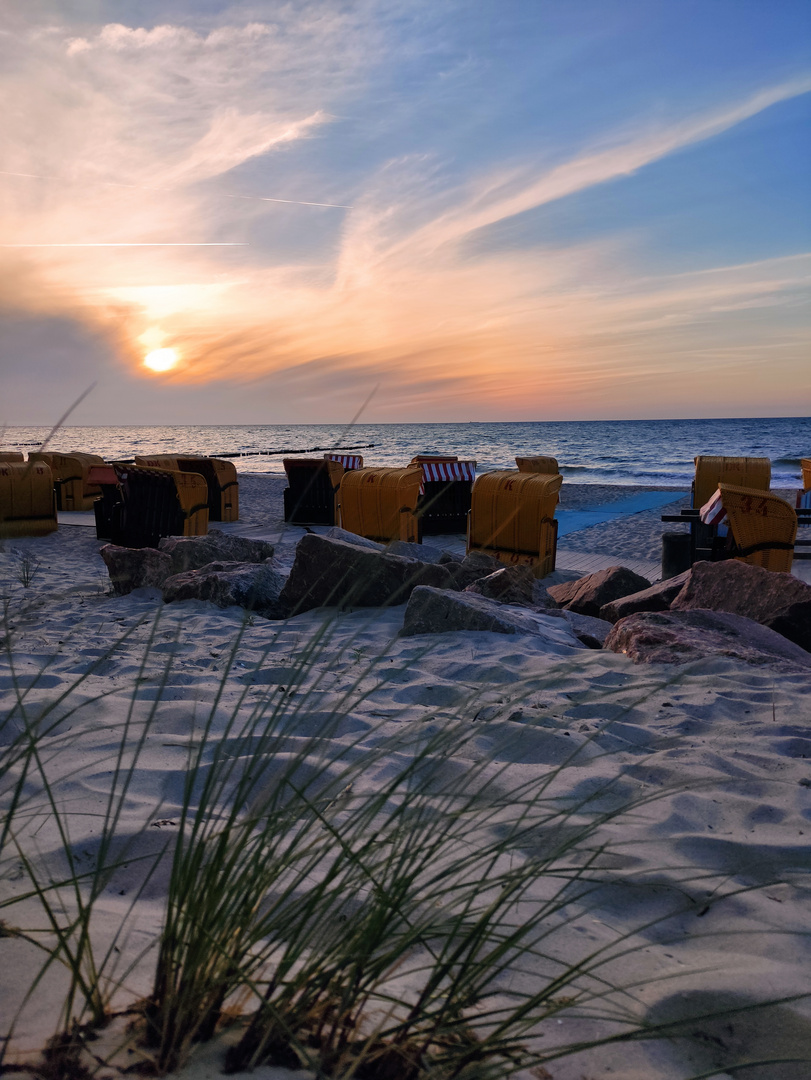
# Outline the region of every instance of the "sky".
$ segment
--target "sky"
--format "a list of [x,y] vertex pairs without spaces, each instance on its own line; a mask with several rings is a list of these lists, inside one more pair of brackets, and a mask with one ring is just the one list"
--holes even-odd
[[811,411],[811,3],[807,0],[306,0],[244,4],[206,0],[5,0],[0,9],[0,424],[52,424],[89,388],[68,421],[77,424],[246,424],[376,422],[551,420],[806,415]]

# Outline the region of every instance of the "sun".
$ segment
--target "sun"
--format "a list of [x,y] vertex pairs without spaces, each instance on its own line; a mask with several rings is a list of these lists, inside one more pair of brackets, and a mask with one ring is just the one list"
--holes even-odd
[[143,362],[146,367],[156,372],[163,372],[168,371],[175,367],[179,359],[176,350],[169,348],[160,348],[151,351],[145,357]]

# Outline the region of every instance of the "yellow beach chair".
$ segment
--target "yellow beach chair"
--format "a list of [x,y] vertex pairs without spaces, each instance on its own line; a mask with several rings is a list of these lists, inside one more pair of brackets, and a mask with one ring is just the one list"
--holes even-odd
[[548,475],[558,475],[560,471],[558,463],[555,458],[546,456],[535,456],[531,457],[516,457],[515,460],[519,472],[534,473],[538,473]]
[[416,513],[422,479],[422,467],[404,468],[365,468],[345,472],[340,485],[339,497],[341,526],[347,531],[385,543],[396,540],[421,543],[419,519]]
[[785,500],[775,495],[756,489],[735,486],[722,483],[719,488],[723,505],[726,511],[734,544],[732,555],[736,559],[774,571],[790,573],[792,567],[794,547],[797,531],[797,516],[793,507]]
[[44,462],[0,462],[0,537],[6,538],[45,535],[57,529],[56,506],[53,479],[50,467]]
[[203,456],[189,455],[137,455],[134,460],[136,465],[197,474],[203,476],[207,484],[208,496],[209,521],[236,522],[239,517],[239,487],[235,465],[229,460]]
[[0,463],[17,463],[22,462],[25,460],[23,452],[18,451],[0,451]]
[[474,483],[468,529],[467,552],[481,551],[494,556],[503,563],[529,565],[536,577],[544,577],[555,569],[557,526],[554,515],[562,480],[562,476],[509,470],[482,474]]
[[716,491],[720,483],[764,491],[769,491],[771,475],[771,463],[769,457],[747,457],[697,456],[695,460],[695,476],[693,484],[693,508],[700,509]]
[[98,455],[81,452],[60,453],[59,452],[31,452],[28,457],[29,462],[43,462],[50,467],[53,477],[57,509],[65,511],[92,511],[94,502],[101,494],[100,487],[87,481],[90,467],[104,464],[103,458]]
[[326,456],[322,458],[284,458],[282,463],[286,473],[288,485],[283,491],[284,509],[284,521],[297,525],[336,525],[338,520],[338,494],[345,471],[343,464]]

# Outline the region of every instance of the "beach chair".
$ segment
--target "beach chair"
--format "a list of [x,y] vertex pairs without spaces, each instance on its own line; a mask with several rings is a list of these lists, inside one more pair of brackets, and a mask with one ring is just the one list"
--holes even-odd
[[771,475],[771,463],[769,457],[744,457],[698,456],[694,458],[695,474],[692,489],[692,507],[698,510],[712,497],[720,483],[765,491],[769,490]]
[[23,452],[18,451],[0,451],[0,463],[17,463],[22,462],[25,460]]
[[284,521],[296,525],[336,525],[338,520],[338,494],[342,478],[346,470],[341,462],[325,458],[284,458],[282,463],[287,477],[288,487],[284,489]]
[[209,521],[228,522],[237,521],[239,517],[239,488],[235,464],[230,461],[221,458],[192,455],[153,455],[147,456],[137,455],[134,460],[136,465],[198,474],[204,477],[207,482]]
[[735,559],[770,570],[787,573],[791,572],[797,529],[797,514],[787,501],[775,495],[756,489],[740,487],[721,483],[719,489],[723,506],[726,512],[733,544],[728,553]]
[[56,504],[52,472],[46,462],[0,462],[0,538],[45,535],[57,529]]
[[402,468],[367,468],[345,472],[340,485],[339,501],[341,526],[348,531],[383,543],[398,540],[421,543],[420,521],[417,511],[422,475],[421,467]]
[[467,518],[471,505],[471,491],[476,472],[476,460],[460,461],[456,456],[418,455],[412,459],[410,467],[419,467],[422,471],[422,483],[416,511],[419,517],[421,535],[441,535],[464,532],[467,526]]
[[554,515],[562,480],[562,476],[506,470],[482,474],[474,483],[468,529],[467,552],[480,551],[494,556],[504,563],[529,565],[536,577],[544,577],[555,569],[557,526]]
[[811,510],[811,459],[801,459],[800,462],[802,473],[802,488],[797,492],[796,503],[797,509],[807,510]]
[[156,547],[161,538],[169,536],[189,536],[206,535],[208,528],[208,487],[203,476],[195,473],[118,463],[112,465],[117,484],[103,483],[104,493],[98,501],[96,512],[97,537],[122,546],[137,548]]
[[43,462],[49,466],[52,472],[57,510],[66,511],[88,511],[93,509],[93,503],[101,495],[98,486],[89,482],[88,475],[90,468],[95,465],[103,464],[103,458],[98,455],[80,452],[61,453],[53,452],[31,452],[28,457],[29,462]]
[[557,460],[553,457],[537,456],[532,457],[516,457],[515,460],[519,472],[537,473],[549,475],[558,475],[560,471]]

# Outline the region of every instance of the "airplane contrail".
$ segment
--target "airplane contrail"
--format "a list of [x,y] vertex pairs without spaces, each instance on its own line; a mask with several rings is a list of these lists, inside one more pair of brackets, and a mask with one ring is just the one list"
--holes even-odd
[[[219,192],[214,191],[214,195],[225,198],[286,204],[319,207],[354,209],[352,205],[310,201],[296,200]],[[95,183],[104,186],[112,186],[131,189],[163,192],[177,190],[172,188],[130,184],[97,180]],[[60,181],[64,183],[77,182],[68,180],[63,177],[0,170],[0,175]],[[81,183],[87,183],[84,179]]]

